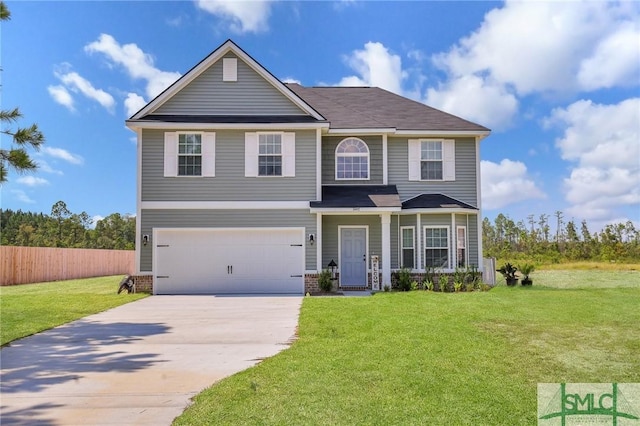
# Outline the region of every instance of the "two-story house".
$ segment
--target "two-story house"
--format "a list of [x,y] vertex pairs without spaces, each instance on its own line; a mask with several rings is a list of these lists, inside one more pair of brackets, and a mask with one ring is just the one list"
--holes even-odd
[[[229,39],[126,122],[137,135],[138,157],[136,279],[139,288],[152,284],[153,294],[234,293],[302,293],[317,288],[317,274],[333,261],[337,265],[336,284],[344,289],[381,288],[391,284],[392,271],[408,267],[418,274],[433,266],[447,272],[472,264],[482,269],[479,142],[491,132],[487,128],[378,88],[364,87],[309,87],[283,83]],[[379,280],[372,280],[371,270],[378,271]]]

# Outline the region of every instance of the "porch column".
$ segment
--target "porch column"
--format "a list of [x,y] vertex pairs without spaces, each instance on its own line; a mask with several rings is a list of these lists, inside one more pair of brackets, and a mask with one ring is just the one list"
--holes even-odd
[[322,248],[323,241],[322,234],[322,213],[316,213],[316,236],[315,240],[316,242],[316,246],[317,264],[316,266],[318,275],[323,269]]
[[381,223],[381,229],[382,257],[381,262],[382,260],[381,270],[382,274],[381,285],[381,289],[386,285],[391,286],[391,272],[390,263],[391,252],[390,235],[391,213],[380,213]]

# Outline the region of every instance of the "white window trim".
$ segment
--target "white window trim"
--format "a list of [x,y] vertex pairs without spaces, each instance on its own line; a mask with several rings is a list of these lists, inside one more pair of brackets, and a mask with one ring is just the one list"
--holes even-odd
[[451,248],[451,231],[450,226],[444,225],[425,225],[423,228],[423,232],[424,242],[423,247],[424,265],[425,271],[427,267],[426,250],[431,249],[444,249],[444,247],[433,247],[427,246],[427,237],[426,235],[427,229],[447,229],[447,267],[443,270],[451,270],[451,255],[452,257]]
[[[416,258],[416,235],[414,226],[400,226],[400,267],[403,268],[405,267],[404,262],[404,249],[413,249],[413,260],[414,266],[413,264],[412,270],[417,269]],[[410,229],[412,232],[412,237],[413,245],[410,247],[405,247],[404,244],[404,237],[403,239],[405,229]]]
[[[408,139],[408,181],[436,182],[449,181],[455,181],[455,139],[430,138],[425,139]],[[421,162],[422,164],[421,147],[423,142],[442,142],[442,162],[443,168],[442,179],[422,179],[421,172]]]
[[[164,137],[164,177],[191,178],[215,177],[215,166],[216,134],[213,132],[193,131],[179,131],[175,132],[165,132]],[[196,134],[201,136],[201,175],[178,175],[179,165],[179,135]]]
[[[366,181],[370,180],[371,153],[368,144],[363,140],[359,138],[355,137],[346,137],[339,142],[336,146],[334,152],[335,174],[335,181]],[[367,157],[367,178],[338,178],[338,156],[347,157]],[[365,147],[367,151],[366,154],[358,153],[338,153],[338,149],[342,143],[350,139],[354,139],[362,142]]]
[[[469,265],[469,256],[468,239],[467,226],[456,226],[456,267],[459,262],[457,250],[461,248],[465,250],[464,263],[465,267]],[[458,245],[459,242],[458,237],[458,230],[464,230],[464,235],[463,248]]]
[[[295,132],[272,131],[264,131],[260,132],[245,132],[245,177],[253,177],[263,179],[268,179],[288,177],[295,177],[295,170],[296,166],[295,155],[295,142],[296,136]],[[260,135],[271,135],[276,134],[281,135],[282,175],[259,175],[259,143]]]

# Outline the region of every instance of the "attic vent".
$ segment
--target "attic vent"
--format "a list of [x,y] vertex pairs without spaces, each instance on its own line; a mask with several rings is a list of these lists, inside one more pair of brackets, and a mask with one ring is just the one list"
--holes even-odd
[[237,81],[237,58],[223,58],[223,82],[233,82]]

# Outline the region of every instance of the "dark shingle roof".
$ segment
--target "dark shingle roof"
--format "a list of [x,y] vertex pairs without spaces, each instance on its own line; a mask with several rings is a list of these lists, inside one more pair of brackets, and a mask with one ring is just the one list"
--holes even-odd
[[306,87],[293,83],[286,83],[287,87],[317,111],[331,123],[331,128],[395,128],[399,130],[454,131],[478,131],[483,132],[490,131],[485,127],[376,87]]
[[477,208],[471,205],[442,194],[422,194],[402,202],[402,209],[428,209],[451,208],[460,208],[477,210]]
[[396,186],[394,185],[327,185],[322,187],[322,201],[314,201],[310,202],[310,208],[365,208],[388,207],[400,207],[401,205]]

